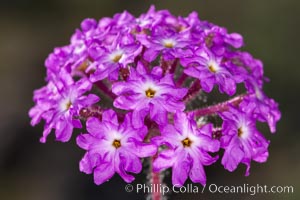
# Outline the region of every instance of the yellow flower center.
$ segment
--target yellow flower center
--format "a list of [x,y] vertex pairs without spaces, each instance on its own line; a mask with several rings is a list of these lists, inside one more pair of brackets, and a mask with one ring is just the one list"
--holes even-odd
[[192,142],[189,138],[185,138],[185,139],[181,141],[182,145],[185,147],[190,147],[192,143]]
[[164,39],[162,42],[164,46],[164,47],[169,48],[173,48],[175,45],[176,43],[177,42],[172,39]]
[[120,147],[121,147],[121,143],[120,140],[115,139],[112,144],[112,147],[113,145],[116,149]]
[[212,73],[215,73],[217,71],[213,65],[209,65],[208,68]]
[[145,91],[145,95],[149,98],[153,98],[155,95],[156,91],[150,88],[149,89]]
[[72,102],[70,101],[68,101],[66,105],[66,110],[67,110],[72,106]]
[[238,137],[241,137],[243,135],[243,131],[242,128],[238,128]]
[[80,71],[85,72],[85,71],[88,67],[90,62],[88,59],[86,60],[79,65],[77,69]]
[[166,42],[165,44],[164,42],[164,47],[169,48],[173,48],[174,46],[174,44],[170,42]]
[[122,54],[117,54],[113,57],[112,61],[116,63],[119,62],[120,58],[121,60]]

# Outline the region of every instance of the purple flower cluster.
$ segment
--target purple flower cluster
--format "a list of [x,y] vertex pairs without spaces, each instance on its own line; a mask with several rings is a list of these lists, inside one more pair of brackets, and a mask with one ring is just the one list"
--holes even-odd
[[[44,142],[54,128],[56,141],[66,142],[70,140],[74,128],[87,128],[76,139],[78,146],[86,151],[80,163],[80,170],[85,173],[94,175],[95,184],[101,184],[117,173],[128,183],[134,180],[132,173],[140,173],[142,169],[141,159],[153,156],[153,172],[159,172],[172,167],[172,182],[178,186],[183,185],[188,177],[194,182],[206,185],[205,166],[211,165],[221,157],[221,162],[225,169],[233,172],[241,162],[247,166],[246,175],[249,174],[251,161],[264,162],[268,159],[268,142],[256,127],[256,122],[266,122],[273,134],[276,130],[276,124],[281,116],[277,103],[263,92],[263,85],[268,79],[264,77],[262,62],[254,58],[249,54],[238,49],[244,45],[242,36],[236,33],[228,33],[226,29],[199,19],[197,13],[193,12],[186,17],[176,17],[166,10],[156,11],[153,5],[148,12],[136,18],[126,11],[109,18],[103,18],[98,21],[86,18],[81,24],[81,28],[76,30],[72,37],[69,45],[56,48],[47,58],[45,64],[47,70],[46,85],[34,92],[34,107],[30,109],[29,114],[33,126],[37,125],[40,121],[44,121],[44,131],[40,141]],[[199,102],[199,95],[203,96],[213,91],[215,86],[219,92],[228,96],[228,100],[211,106],[195,107],[195,101]],[[243,84],[244,92],[237,94],[237,84]],[[208,119],[208,115],[221,120],[222,125]],[[220,149],[224,149],[224,154],[219,153]]]

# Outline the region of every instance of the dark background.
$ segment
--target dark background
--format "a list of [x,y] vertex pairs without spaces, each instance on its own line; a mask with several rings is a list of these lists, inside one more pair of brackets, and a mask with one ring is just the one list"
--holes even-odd
[[[85,175],[78,170],[78,163],[85,152],[76,147],[74,140],[66,144],[54,142],[51,136],[46,144],[39,144],[39,138],[42,132],[42,125],[32,128],[29,124],[28,109],[33,106],[32,97],[33,90],[44,85],[45,69],[43,64],[45,59],[55,46],[62,46],[68,43],[70,36],[84,18],[91,17],[98,19],[107,16],[111,17],[115,12],[121,12],[125,9],[137,16],[148,10],[150,4],[155,4],[158,9],[169,9],[173,14],[186,16],[190,12],[196,10],[199,14],[200,18],[228,28],[229,32],[240,32],[244,37],[246,45],[243,50],[250,51],[254,56],[263,60],[265,67],[265,73],[272,81],[264,86],[267,94],[279,102],[282,113],[282,118],[277,127],[277,133],[273,135],[262,125],[262,129],[266,137],[272,141],[269,149],[270,155],[267,163],[261,164],[252,163],[250,177],[244,177],[244,166],[240,166],[233,174],[225,171],[219,162],[212,166],[207,168],[208,184],[214,183],[220,185],[265,184],[269,186],[278,185],[283,186],[290,185],[294,186],[294,194],[270,194],[250,196],[246,194],[232,195],[223,195],[211,194],[207,191],[203,194],[171,195],[172,199],[300,199],[300,178],[299,171],[300,167],[299,144],[300,135],[299,120],[300,80],[299,51],[299,12],[300,0],[250,0],[246,1],[234,0],[219,1],[215,0],[168,0],[153,1],[133,0],[104,1],[100,0],[83,1],[77,0],[1,0],[0,7],[0,118],[0,200],[23,200],[124,199],[142,199],[144,195],[127,194],[124,189],[125,184],[117,175],[109,182],[99,186],[94,185],[91,175]],[[134,184],[141,182],[145,175],[141,173]]]

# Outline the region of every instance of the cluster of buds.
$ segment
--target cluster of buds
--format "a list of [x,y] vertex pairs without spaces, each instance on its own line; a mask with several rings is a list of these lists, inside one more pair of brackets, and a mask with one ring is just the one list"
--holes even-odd
[[[195,183],[206,184],[205,166],[211,165],[219,159],[226,170],[234,171],[240,163],[246,164],[246,175],[249,174],[251,160],[263,163],[267,160],[269,143],[256,127],[256,121],[268,123],[271,133],[275,132],[276,124],[281,115],[276,102],[264,94],[263,85],[268,79],[264,77],[262,61],[253,58],[249,53],[239,50],[244,45],[242,36],[236,33],[228,33],[226,29],[199,19],[197,13],[193,12],[186,17],[176,17],[166,10],[156,11],[153,5],[148,12],[136,18],[126,11],[109,18],[103,18],[98,21],[86,18],[72,36],[69,45],[56,48],[47,58],[45,64],[47,70],[46,85],[34,92],[34,107],[30,109],[31,124],[34,126],[43,120],[45,124],[43,134],[40,141],[44,143],[53,129],[57,141],[68,142],[72,136],[74,128],[81,129],[86,128],[76,138],[77,145],[86,151],[80,163],[80,171],[94,175],[94,182],[99,185],[108,180],[117,172],[127,183],[135,180],[133,175],[142,172],[142,158],[152,157],[153,163],[152,170],[156,173],[168,168],[172,168],[172,184],[182,186],[189,177]],[[226,96],[227,101],[209,105],[198,96],[206,96],[214,90]],[[237,86],[240,84],[243,91],[237,94]],[[223,148],[225,153],[218,153]]]

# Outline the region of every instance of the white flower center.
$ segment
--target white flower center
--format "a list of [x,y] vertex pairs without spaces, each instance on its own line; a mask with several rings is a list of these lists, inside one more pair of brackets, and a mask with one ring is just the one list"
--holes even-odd
[[171,38],[167,39],[163,39],[162,41],[162,45],[163,43],[164,47],[168,48],[172,48],[176,45],[176,41],[173,39],[169,39]]
[[60,102],[60,110],[63,112],[67,111],[68,110],[69,110],[72,105],[72,103],[70,99],[68,98],[65,99]]
[[242,124],[241,124],[238,129],[237,132],[239,133],[237,133],[239,138],[244,139],[246,139],[249,135],[249,131],[247,126]]
[[117,51],[112,52],[109,57],[110,60],[115,63],[118,63],[122,57],[124,52],[121,50],[115,50]]
[[113,151],[123,146],[126,142],[124,142],[124,138],[121,133],[120,133],[116,130],[109,130],[109,133],[107,138],[105,138],[107,147],[109,149],[112,151]]
[[141,89],[140,93],[144,94],[148,99],[153,98],[159,96],[161,94],[159,86],[158,86],[154,83],[152,81],[148,81],[142,85],[140,89]]
[[210,72],[215,73],[219,71],[220,70],[220,66],[219,65],[216,61],[212,60],[210,60],[207,65],[208,68]]

